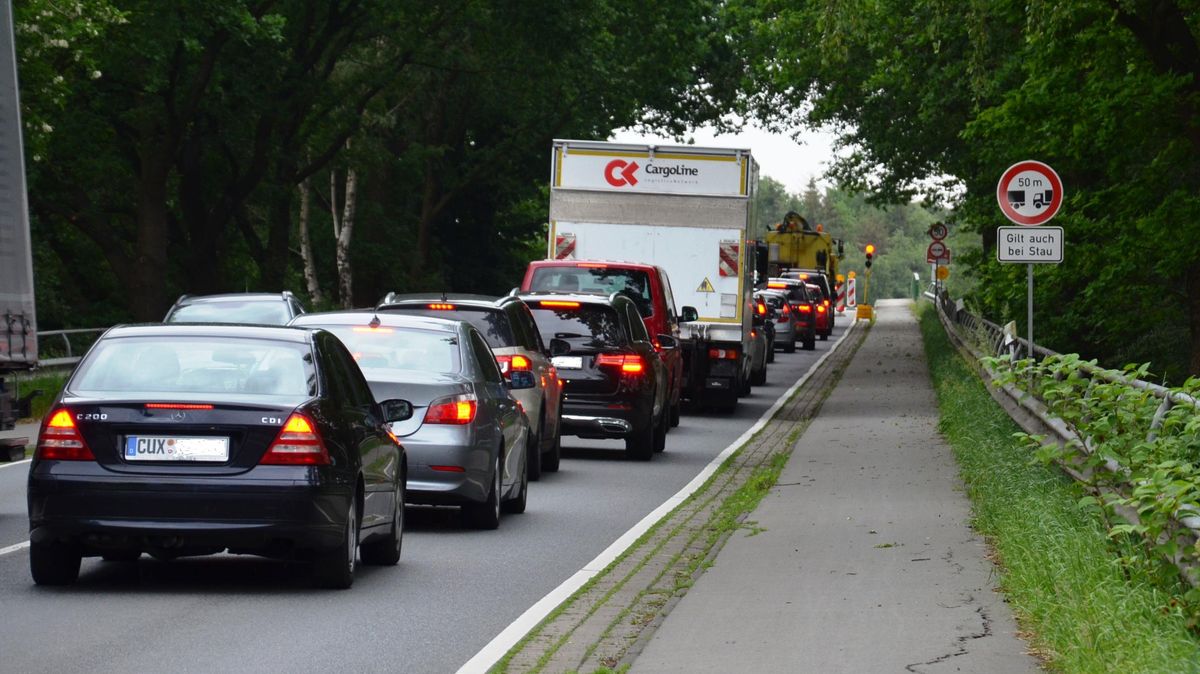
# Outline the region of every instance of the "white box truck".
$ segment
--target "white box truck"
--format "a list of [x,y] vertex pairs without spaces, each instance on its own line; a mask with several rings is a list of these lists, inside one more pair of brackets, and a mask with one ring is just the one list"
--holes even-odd
[[553,141],[548,258],[632,262],[657,265],[666,271],[677,307],[672,307],[684,320],[680,326],[684,356],[683,395],[696,403],[730,407],[749,389],[753,297],[756,263],[764,267],[761,273],[765,282],[765,232],[752,232],[752,203],[758,176],[758,167],[748,149],[702,148],[687,146],[659,146],[571,140]]

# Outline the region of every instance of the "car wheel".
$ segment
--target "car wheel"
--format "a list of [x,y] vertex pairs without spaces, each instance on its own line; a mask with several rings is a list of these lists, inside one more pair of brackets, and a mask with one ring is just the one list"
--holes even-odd
[[526,512],[529,476],[528,465],[530,461],[531,451],[530,445],[532,445],[532,455],[540,455],[540,445],[532,443],[527,443],[524,462],[526,462],[525,470],[521,471],[520,489],[516,497],[512,499],[504,501],[502,505],[503,512],[515,514],[520,514]]
[[664,451],[666,447],[666,442],[667,430],[669,426],[669,409],[664,406],[654,435],[654,452],[659,453]]
[[540,459],[543,472],[558,472],[560,468],[561,454],[561,421],[556,430],[552,447],[550,451],[542,455]]
[[805,350],[815,350],[815,345],[816,341],[815,334],[814,334],[807,337],[804,342],[804,346]]
[[72,545],[55,542],[36,542],[30,544],[30,567],[34,582],[39,585],[66,585],[74,583],[78,578],[82,556],[78,547]]
[[359,530],[357,512],[357,496],[351,498],[341,544],[331,551],[324,552],[317,557],[313,569],[314,581],[318,586],[331,589],[347,589],[353,584],[358,547]]
[[739,371],[736,389],[738,393],[738,397],[743,397],[748,396],[751,392],[751,384],[750,377],[742,376],[744,375]]
[[653,418],[643,428],[626,437],[626,456],[631,459],[641,461],[648,461],[652,458],[657,424],[656,425]]
[[498,451],[493,470],[492,484],[485,502],[464,504],[462,508],[462,514],[467,524],[474,529],[493,530],[498,528],[500,519],[500,492],[502,487],[501,480],[502,471],[501,452]]
[[756,386],[760,386],[766,383],[767,368],[764,362],[764,366],[759,370],[752,373],[751,383]]
[[820,339],[823,341],[827,340],[829,336],[832,333],[826,332],[822,332],[820,335]]
[[[767,363],[773,363],[775,360],[775,342],[772,340],[768,346],[766,360]],[[793,348],[794,350],[794,343]]]
[[544,407],[545,403],[543,401],[543,411],[539,420],[538,434],[535,437],[530,431],[530,441],[527,446],[532,448],[532,451],[527,450],[526,464],[527,468],[527,476],[529,481],[537,481],[541,479],[543,470],[541,445],[542,439],[546,437],[545,416]]
[[787,342],[784,346],[784,353],[793,353],[796,351],[796,347],[795,340],[793,339]]
[[404,509],[405,492],[404,477],[395,489],[395,511],[388,535],[381,539],[361,544],[360,552],[363,563],[371,565],[384,566],[394,566],[400,561],[403,539],[405,507]]
[[678,427],[681,420],[681,413],[682,403],[680,400],[676,400],[674,404],[670,406],[669,421],[671,427]]

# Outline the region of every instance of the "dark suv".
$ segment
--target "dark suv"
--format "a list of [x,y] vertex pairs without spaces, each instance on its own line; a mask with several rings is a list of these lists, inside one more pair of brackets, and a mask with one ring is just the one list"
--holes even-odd
[[818,334],[823,341],[832,334],[835,316],[834,302],[836,298],[834,286],[830,279],[823,271],[814,269],[792,269],[781,272],[781,277],[800,280],[811,285],[815,285],[820,289],[821,297],[820,303],[823,304],[823,310],[817,310],[827,316],[823,324],[818,326]]
[[297,298],[289,291],[278,293],[235,293],[208,295],[181,295],[164,318],[164,323],[229,323],[275,325],[285,325],[297,316],[306,312]]
[[[653,453],[664,450],[670,415],[667,393],[667,372],[635,303],[624,294],[616,293],[608,296],[587,294],[530,293],[519,296],[529,305],[544,341],[550,342],[554,364],[563,383],[563,433],[586,438],[625,439],[627,456],[639,460],[651,460]],[[676,349],[679,344],[671,337],[663,335],[658,338],[661,349]]]
[[541,452],[531,454],[527,466],[530,480],[539,480],[543,470],[553,472],[560,468],[561,389],[557,371],[551,363],[550,354],[541,337],[529,308],[515,295],[500,297],[464,294],[404,294],[388,293],[376,307],[377,311],[423,315],[432,317],[465,321],[475,327],[487,341],[505,379],[511,381],[512,372],[528,371],[533,373],[535,386],[531,388],[512,390],[512,395],[522,404]]

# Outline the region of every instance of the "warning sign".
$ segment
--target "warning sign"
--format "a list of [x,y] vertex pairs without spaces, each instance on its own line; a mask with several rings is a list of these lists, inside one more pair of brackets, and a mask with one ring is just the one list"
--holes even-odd
[[707,293],[714,293],[715,289],[710,280],[706,277],[698,287],[697,286],[696,292]]
[[739,272],[739,241],[721,241],[719,244],[719,264],[718,269],[720,277],[736,277]]

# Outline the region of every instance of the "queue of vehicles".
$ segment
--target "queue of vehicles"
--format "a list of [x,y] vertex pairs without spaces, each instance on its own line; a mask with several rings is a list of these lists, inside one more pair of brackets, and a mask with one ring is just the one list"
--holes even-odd
[[[685,405],[730,411],[752,386],[764,384],[776,350],[815,349],[815,336],[827,337],[834,324],[830,279],[820,269],[778,269],[780,277],[767,279],[768,247],[754,238],[747,208],[756,170],[749,152],[556,141],[548,260],[531,262],[520,286],[504,297],[436,293],[388,295],[372,308],[307,314],[291,292],[180,297],[161,325],[110,328],[86,354],[43,422],[29,479],[30,559],[35,583],[74,583],[84,556],[131,561],[146,552],[160,559],[224,551],[309,560],[319,586],[349,587],[357,562],[390,565],[400,558],[406,504],[459,507],[466,526],[494,530],[504,514],[525,512],[530,482],[560,468],[562,435],[621,440],[630,459],[646,462],[662,450]],[[603,174],[610,189],[596,189],[588,165]],[[616,189],[641,184],[642,190],[629,195]],[[677,294],[702,307],[676,305]]]

